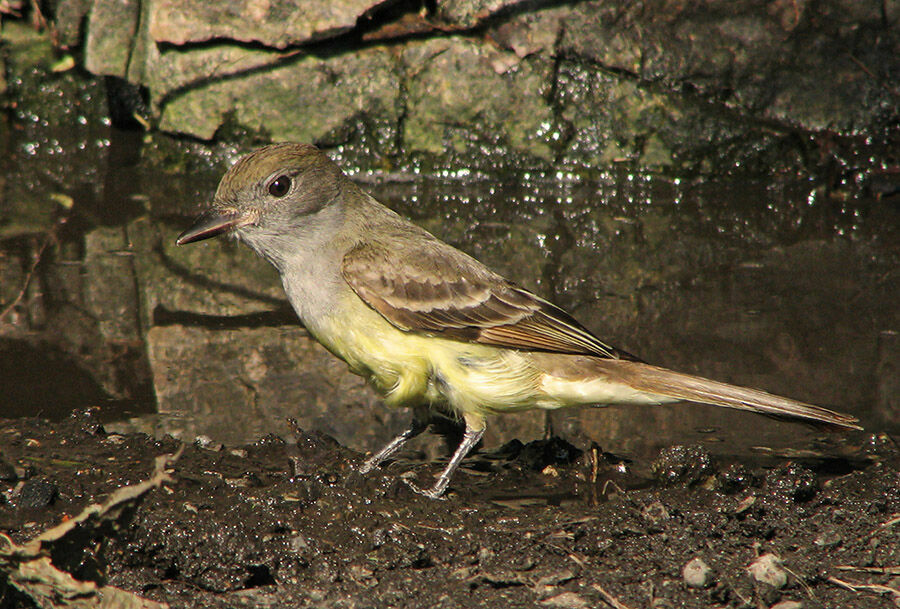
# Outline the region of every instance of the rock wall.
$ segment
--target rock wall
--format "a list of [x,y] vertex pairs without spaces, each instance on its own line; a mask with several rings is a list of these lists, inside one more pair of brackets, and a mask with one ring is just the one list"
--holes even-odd
[[209,140],[236,126],[275,140],[299,140],[334,145],[364,141],[372,157],[440,162],[449,155],[489,167],[510,162],[529,166],[556,163],[593,168],[627,160],[643,168],[704,171],[751,166],[766,167],[787,148],[802,162],[809,149],[833,147],[835,138],[871,137],[878,142],[897,132],[900,67],[900,3],[895,0],[808,0],[670,2],[663,0],[596,2],[553,2],[502,0],[421,2],[237,0],[210,3],[197,0],[60,0],[54,10],[63,44],[83,41],[83,65],[92,73],[122,79],[142,89],[149,104],[143,111],[161,130]]

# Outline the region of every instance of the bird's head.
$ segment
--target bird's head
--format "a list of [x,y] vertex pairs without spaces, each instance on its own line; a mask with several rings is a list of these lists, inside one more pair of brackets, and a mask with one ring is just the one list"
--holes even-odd
[[196,219],[194,223],[178,237],[176,243],[182,245],[230,233],[256,247],[264,247],[269,238],[275,239],[304,224],[305,220],[337,200],[347,179],[338,166],[314,146],[304,144],[282,143],[263,147],[243,157],[231,167],[221,180],[210,208]]

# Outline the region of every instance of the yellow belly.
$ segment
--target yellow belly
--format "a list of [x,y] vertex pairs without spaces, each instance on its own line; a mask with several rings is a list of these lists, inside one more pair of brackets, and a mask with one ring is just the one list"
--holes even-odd
[[329,350],[347,363],[353,372],[367,378],[384,397],[386,403],[393,406],[444,405],[457,414],[482,414],[551,406],[541,404],[540,373],[530,363],[527,355],[511,350],[451,340],[399,330],[354,296],[337,308],[338,313],[323,320],[310,332]]

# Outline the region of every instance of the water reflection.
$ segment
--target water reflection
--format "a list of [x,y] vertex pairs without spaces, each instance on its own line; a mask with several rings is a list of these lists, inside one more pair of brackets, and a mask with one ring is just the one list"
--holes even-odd
[[[690,182],[613,171],[585,177],[573,171],[492,176],[458,171],[436,176],[416,175],[414,171],[386,174],[357,169],[353,175],[384,202],[519,283],[559,303],[610,343],[672,368],[765,389],[857,414],[869,428],[898,430],[898,322],[897,207],[859,195],[835,197],[812,182],[793,177]],[[0,170],[0,378],[0,414],[61,417],[77,406],[101,405],[104,419],[154,433],[203,434],[230,444],[252,441],[268,432],[287,433],[284,417],[295,416],[303,427],[320,429],[361,450],[379,445],[402,426],[408,414],[385,410],[361,382],[307,337],[286,305],[276,274],[249,252],[226,241],[176,249],[172,241],[211,192],[236,151],[221,148],[173,169],[174,143],[145,144],[143,135],[108,131],[105,138],[92,131],[82,136],[107,146],[75,145],[49,155],[6,136]],[[668,443],[698,440],[725,453],[748,451],[753,444],[792,446],[812,443],[819,434],[806,428],[701,406],[588,409],[552,414],[552,429],[571,438],[594,439],[615,452],[646,452]],[[542,436],[547,422],[542,412],[493,420],[488,444]],[[72,207],[53,201],[53,192],[67,196]]]

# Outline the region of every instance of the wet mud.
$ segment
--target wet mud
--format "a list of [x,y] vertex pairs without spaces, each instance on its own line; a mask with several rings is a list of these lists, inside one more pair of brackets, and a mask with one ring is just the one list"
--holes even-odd
[[[365,477],[355,471],[363,456],[324,435],[297,430],[291,442],[270,435],[244,447],[198,442],[186,446],[168,470],[171,478],[104,523],[83,526],[51,548],[52,564],[77,578],[115,587],[173,607],[779,607],[895,607],[900,601],[900,454],[890,438],[873,434],[822,434],[817,449],[788,454],[763,453],[736,461],[690,446],[670,446],[649,462],[626,461],[593,445],[579,448],[555,438],[482,451],[465,461],[445,500],[435,501],[412,492],[408,481],[427,486],[441,466],[408,454]],[[29,418],[0,421],[0,528],[20,544],[122,487],[149,478],[155,457],[180,450],[177,439],[108,432],[90,409],[58,422]],[[0,596],[2,608],[35,606],[30,597],[7,585]]]

